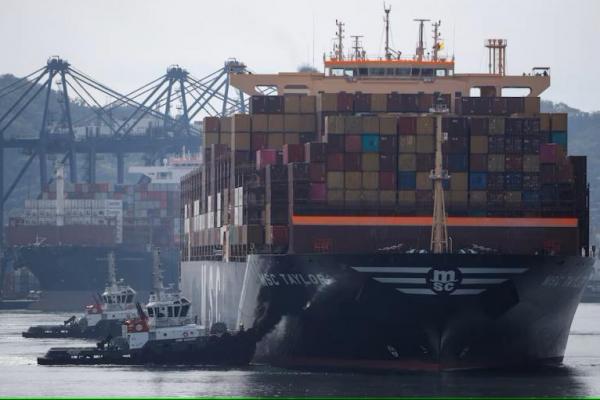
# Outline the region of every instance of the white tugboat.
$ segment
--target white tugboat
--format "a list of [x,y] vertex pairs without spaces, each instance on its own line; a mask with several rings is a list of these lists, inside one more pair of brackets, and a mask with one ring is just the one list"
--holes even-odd
[[181,296],[179,290],[172,287],[164,288],[161,276],[158,250],[154,256],[154,289],[145,310],[137,303],[137,316],[124,322],[122,326],[122,337],[113,338],[109,336],[95,347],[81,348],[51,348],[44,357],[38,357],[38,364],[46,365],[69,364],[180,364],[211,365],[247,365],[254,355],[256,344],[256,336],[253,330],[229,332],[224,323],[215,323],[208,332],[204,326],[193,323],[189,317],[191,304],[186,298]]
[[86,306],[85,314],[79,318],[72,316],[61,325],[42,325],[30,327],[27,331],[22,333],[23,337],[30,338],[60,338],[65,337],[101,339],[110,336],[120,336],[122,323],[136,316],[137,312],[135,304],[136,298],[136,292],[121,280],[117,280],[114,253],[110,252],[108,256],[108,284],[100,298],[95,297],[95,304]]

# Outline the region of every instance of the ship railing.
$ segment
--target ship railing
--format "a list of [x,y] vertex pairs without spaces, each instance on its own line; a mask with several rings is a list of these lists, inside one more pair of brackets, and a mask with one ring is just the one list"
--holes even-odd
[[432,56],[423,56],[420,61],[417,56],[412,54],[408,55],[402,55],[401,53],[394,55],[388,59],[384,55],[371,53],[364,53],[357,57],[353,54],[349,54],[342,59],[339,58],[334,55],[330,54],[331,55],[324,60],[327,62],[364,62],[366,63],[371,62],[394,61],[403,61],[409,63],[416,63],[420,62],[427,63],[442,62],[455,63],[447,54],[438,54],[437,60],[434,60]]

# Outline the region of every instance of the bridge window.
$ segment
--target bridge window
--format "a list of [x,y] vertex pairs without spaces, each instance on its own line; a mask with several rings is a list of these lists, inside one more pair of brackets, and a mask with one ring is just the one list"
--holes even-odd
[[358,75],[361,76],[368,76],[368,68],[359,68],[358,71]]
[[409,68],[397,68],[395,69],[397,77],[398,76],[409,76],[411,72],[411,69]]
[[385,75],[385,68],[370,68],[369,71],[369,75],[381,76]]
[[126,300],[127,303],[131,303],[133,299],[133,295],[131,294],[129,295],[127,295]]
[[153,317],[154,316],[154,312],[153,308],[148,308],[147,310],[149,317]]
[[529,95],[531,91],[529,88],[519,88],[515,87],[513,88],[507,87],[501,89],[501,95],[504,97],[525,97]]
[[182,306],[182,307],[180,316],[183,317],[187,316],[188,311],[190,306],[189,305],[186,305]]
[[353,77],[354,75],[354,69],[345,69],[344,72],[344,76]]
[[442,77],[447,76],[447,70],[445,69],[436,69],[435,71],[435,75],[438,77]]
[[169,306],[167,309],[168,313],[167,311],[167,315],[168,317],[172,317],[174,316],[173,313],[173,307]]
[[421,69],[419,68],[412,68],[411,71],[411,76],[415,77],[420,75]]
[[386,71],[386,75],[389,76],[395,75],[395,69],[393,68],[387,68]]
[[173,306],[174,311],[174,315],[175,317],[179,317],[180,312],[180,308],[179,306],[175,306],[174,308]]
[[422,69],[421,75],[424,76],[430,77],[434,75],[434,70],[430,68],[426,68]]
[[331,75],[334,76],[343,76],[344,74],[344,70],[340,68],[335,68],[331,69]]

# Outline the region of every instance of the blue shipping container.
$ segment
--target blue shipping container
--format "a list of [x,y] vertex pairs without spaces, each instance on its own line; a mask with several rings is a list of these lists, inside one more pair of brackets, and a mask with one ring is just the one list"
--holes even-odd
[[362,151],[365,152],[379,152],[379,135],[375,134],[362,134]]
[[398,172],[398,181],[399,189],[402,190],[412,190],[416,189],[416,172],[406,172],[400,171],[402,172]]
[[450,154],[447,157],[447,161],[446,165],[449,172],[466,172],[468,167],[468,155]]
[[472,190],[486,190],[487,188],[487,173],[483,172],[471,172],[469,175],[469,189]]
[[565,132],[551,132],[551,143],[555,143],[561,145],[566,148],[567,144],[567,133]]

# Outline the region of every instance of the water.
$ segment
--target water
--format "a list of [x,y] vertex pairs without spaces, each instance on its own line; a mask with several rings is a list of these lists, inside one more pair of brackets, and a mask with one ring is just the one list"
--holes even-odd
[[31,312],[0,311],[0,396],[256,396],[513,396],[552,396],[565,397],[600,396],[600,304],[581,304],[576,314],[563,366],[535,372],[475,372],[370,374],[350,373],[297,372],[258,365],[237,369],[166,368],[92,366],[38,366],[35,358],[53,346],[81,346],[91,344],[80,340],[54,339],[25,339],[19,334],[30,325],[60,323],[69,315]]

